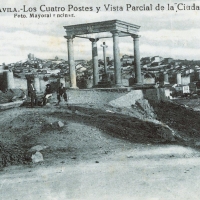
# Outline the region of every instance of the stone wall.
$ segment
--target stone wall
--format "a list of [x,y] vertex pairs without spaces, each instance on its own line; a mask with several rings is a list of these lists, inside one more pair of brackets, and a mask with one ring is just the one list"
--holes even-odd
[[164,88],[157,88],[153,89],[147,89],[143,90],[144,96],[145,99],[152,100],[156,102],[163,101],[165,101],[169,99],[169,90]]
[[129,92],[117,91],[112,91],[114,92],[108,91],[102,91],[94,90],[90,89],[92,90],[67,90],[67,94],[69,98],[69,103],[82,104],[106,104],[113,100],[118,98],[122,96],[127,94]]
[[164,101],[168,99],[166,96],[169,92],[164,88],[159,88],[157,89],[152,89],[134,90],[128,91],[130,92],[118,89],[120,90],[107,90],[109,91],[90,89],[80,90],[67,90],[67,92],[69,99],[69,103],[80,104],[108,104],[108,102],[111,106],[120,107],[129,107],[132,105],[134,105],[137,100],[141,99],[145,99],[152,100],[156,102],[158,102],[162,100]]
[[145,100],[146,99],[155,101],[159,101],[160,97],[159,96],[158,89],[146,89],[144,90],[143,91]]
[[15,87],[20,89],[27,90],[27,80],[26,79],[18,78],[14,78],[15,83]]
[[109,104],[115,107],[131,107],[131,105],[134,105],[137,100],[142,99],[143,99],[144,95],[143,97],[143,91],[141,90],[133,90],[128,93],[116,99],[109,102]]

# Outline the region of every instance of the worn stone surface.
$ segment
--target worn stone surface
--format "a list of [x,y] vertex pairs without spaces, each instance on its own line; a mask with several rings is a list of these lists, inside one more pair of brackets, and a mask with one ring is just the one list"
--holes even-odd
[[154,111],[153,109],[150,105],[148,101],[149,100],[144,99],[140,99],[135,102],[135,106],[137,106],[138,110],[140,110],[141,113],[148,118],[156,118],[156,114],[155,116]]
[[32,162],[35,163],[41,162],[44,161],[43,156],[40,152],[37,152],[31,156]]
[[61,127],[59,128],[64,127],[64,123],[60,121],[58,121],[58,126]]
[[98,90],[71,90],[67,91],[68,98],[69,103],[80,104],[104,104],[109,103],[109,102],[118,98],[128,93],[126,89],[126,91],[122,90],[106,89],[104,91]]
[[110,105],[114,107],[131,107],[131,105],[135,104],[136,100],[141,99],[143,99],[143,94],[142,90],[132,90],[132,91],[120,97],[109,102]]

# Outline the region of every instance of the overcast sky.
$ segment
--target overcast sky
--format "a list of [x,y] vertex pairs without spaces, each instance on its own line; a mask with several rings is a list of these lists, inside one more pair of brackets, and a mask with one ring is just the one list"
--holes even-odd
[[[0,1],[0,28],[0,46],[1,50],[0,57],[0,64],[4,62],[8,63],[26,59],[28,53],[32,53],[36,57],[44,59],[47,58],[53,58],[56,56],[67,60],[67,46],[66,39],[64,39],[65,31],[63,27],[69,25],[101,21],[117,19],[141,26],[140,31],[140,49],[141,57],[159,55],[165,57],[172,57],[178,59],[189,59],[200,60],[200,10],[179,10],[176,12],[176,3],[182,3],[179,9],[184,9],[184,6],[191,6],[194,4],[200,8],[200,1],[174,1],[154,0],[150,1],[134,0],[128,1],[124,0],[106,1],[95,0],[91,1],[69,0],[54,0],[43,1],[29,0],[13,1],[11,0],[7,2]],[[27,19],[18,18],[14,18],[15,12],[3,12],[3,8],[10,8],[19,10],[23,8],[25,4],[26,9],[36,7],[37,11],[35,14],[47,14],[50,12],[41,12],[39,8],[42,4],[48,7],[65,7],[65,14],[75,14],[74,18],[47,18],[35,19],[29,18],[30,12],[24,13],[21,11],[17,14],[27,14]],[[86,39],[74,38],[74,44],[75,50],[74,54],[76,59],[91,59],[91,42]],[[125,38],[120,38],[120,55],[124,54],[133,55],[133,42],[130,36]],[[102,49],[100,46],[104,41],[108,45],[107,52],[108,56],[113,57],[112,52],[112,38],[110,39],[102,39],[98,41],[98,46],[99,58],[102,58]],[[126,4],[131,4],[131,6],[140,6],[152,4],[154,11],[127,11]],[[70,4],[76,7],[84,6],[93,7],[93,11],[83,12],[85,11],[67,11]],[[123,11],[106,11],[104,6],[109,4],[113,7],[118,6],[123,6]],[[165,11],[156,11],[155,8],[159,4],[165,6]],[[175,10],[171,11],[167,10],[167,4],[174,6]],[[101,6],[100,12],[96,13],[96,6]],[[62,12],[51,12],[52,14],[63,13]]]

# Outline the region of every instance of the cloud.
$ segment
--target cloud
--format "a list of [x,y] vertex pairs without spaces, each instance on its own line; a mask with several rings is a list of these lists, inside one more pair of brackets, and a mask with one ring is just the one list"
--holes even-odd
[[[128,11],[106,11],[103,8],[98,14],[95,10],[92,12],[74,12],[76,17],[60,18],[47,18],[35,19],[27,18],[28,19],[15,18],[14,20],[13,13],[0,13],[1,17],[0,24],[1,28],[0,35],[0,46],[1,50],[0,59],[0,63],[5,62],[12,62],[24,58],[26,58],[28,53],[33,53],[36,57],[45,58],[51,58],[56,56],[67,59],[67,43],[64,37],[65,33],[63,26],[77,24],[94,22],[117,19],[141,26],[140,31],[141,36],[140,41],[141,56],[146,56],[155,54],[164,56],[191,59],[199,59],[200,23],[200,11],[182,11],[178,12],[172,11],[149,11],[144,12]],[[75,59],[91,59],[91,42],[86,39],[75,38],[74,41]],[[24,4],[28,7],[38,7],[42,4],[49,6],[55,6],[55,1],[51,0],[37,1],[30,0],[28,1],[22,0],[20,4],[16,1],[0,3],[0,8],[7,7],[14,7],[21,8]],[[93,6],[94,10],[97,5],[103,7],[104,4],[108,4],[106,1],[101,1],[88,3],[88,1],[69,0],[68,2],[61,0],[56,0],[56,6],[63,6],[67,7],[68,4],[72,4],[76,6]],[[126,54],[133,55],[133,42],[132,38],[128,37],[126,38],[120,38],[120,55]],[[99,46],[105,41],[108,46],[107,51],[107,55],[113,57],[113,49],[112,38],[108,39],[102,39],[98,41],[99,58],[102,58],[102,48]],[[125,1],[119,0],[110,3],[113,8],[116,5],[125,7],[126,4],[136,5],[150,4],[143,0],[134,2],[130,0]],[[173,0],[166,1],[164,0],[152,0],[153,7],[159,3],[162,5],[173,4],[177,2]],[[191,5],[193,2],[183,0],[182,2],[187,5]],[[200,1],[195,1],[195,5],[200,5]]]
[[141,57],[150,56],[154,56],[158,55],[164,57],[171,57],[177,59],[187,59],[189,58],[193,60],[194,59],[198,60],[200,53],[200,49],[186,48],[185,49],[177,47],[173,48],[159,46],[147,45],[141,45],[140,47]]

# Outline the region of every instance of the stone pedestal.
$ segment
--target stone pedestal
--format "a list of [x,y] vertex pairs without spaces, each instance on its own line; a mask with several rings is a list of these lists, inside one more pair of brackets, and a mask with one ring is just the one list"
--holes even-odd
[[98,88],[111,88],[111,81],[108,81],[108,75],[106,74],[102,74],[102,79],[99,83],[98,81]]
[[135,79],[132,77],[130,77],[129,80],[129,86],[133,86],[135,82]]

